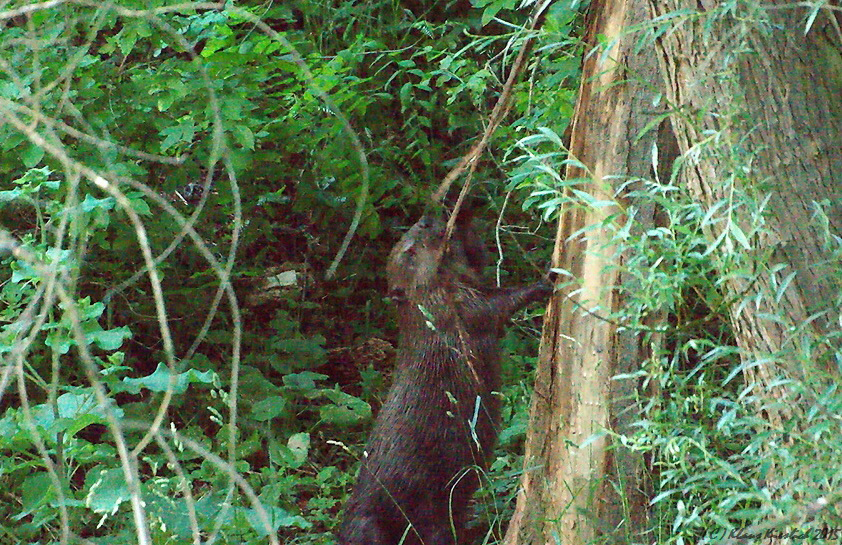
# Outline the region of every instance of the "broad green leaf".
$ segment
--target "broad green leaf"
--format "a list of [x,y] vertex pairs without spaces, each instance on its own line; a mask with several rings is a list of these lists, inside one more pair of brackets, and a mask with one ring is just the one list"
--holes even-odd
[[26,167],[31,168],[38,164],[43,158],[45,154],[43,148],[34,144],[29,144],[20,154],[21,160]]
[[195,137],[196,127],[192,117],[184,116],[177,125],[166,128],[160,131],[161,136],[166,137],[161,144],[161,151],[164,152],[176,145],[182,143],[191,143]]
[[[155,371],[150,375],[136,379],[130,378],[124,378],[122,381],[122,386],[121,390],[136,394],[142,389],[146,389],[155,392],[162,392],[167,391],[170,386],[170,377],[173,376],[166,365],[159,363]],[[194,369],[189,369],[182,373],[174,375],[172,387],[172,391],[177,394],[184,393],[190,383],[213,384],[215,379],[215,373],[212,371],[207,371],[201,372]]]
[[0,204],[13,201],[22,197],[26,193],[21,189],[12,189],[14,190],[0,191]]
[[[58,415],[50,404],[40,404],[34,407],[32,411],[33,423],[38,426],[53,433],[60,431],[67,430],[72,434],[92,423],[102,423],[106,421],[106,412],[99,404],[91,390],[83,393],[67,392],[60,395],[57,400]],[[123,410],[112,403],[111,410],[118,417],[123,417]]]
[[86,339],[91,343],[95,344],[100,348],[104,350],[111,351],[118,349],[122,344],[124,340],[132,336],[131,331],[127,326],[108,330],[92,331],[86,333]]
[[320,417],[327,422],[343,426],[351,425],[363,422],[371,419],[371,408],[369,404],[358,398],[337,390],[324,390],[323,393],[333,404],[322,406],[320,409]]
[[312,390],[316,388],[315,381],[329,378],[325,375],[307,371],[303,371],[305,372],[288,374],[282,378],[284,385],[290,388],[298,390]]
[[257,421],[262,422],[268,421],[284,413],[286,405],[286,399],[280,396],[272,396],[256,403],[251,407],[252,418]]
[[[299,515],[293,515],[283,509],[277,507],[264,505],[270,527],[269,531],[273,533],[277,532],[281,527],[294,527],[304,529],[310,528],[312,524]],[[259,535],[264,536],[268,535],[266,526],[257,510],[250,508],[236,508],[245,515],[250,525]]]
[[97,209],[112,210],[116,204],[116,200],[112,197],[106,197],[98,200],[88,193],[80,205],[82,210],[86,212],[90,212]]
[[309,434],[302,432],[293,435],[288,439],[287,446],[295,457],[296,467],[298,467],[306,461],[310,445],[310,438]]
[[133,210],[138,214],[144,216],[148,216],[152,215],[150,208],[141,192],[128,192],[126,196]]
[[38,508],[47,504],[52,500],[55,494],[51,479],[47,472],[40,472],[25,478],[20,489],[21,494],[20,498],[22,511],[11,518],[14,520],[20,520],[37,510]]
[[232,132],[235,139],[238,144],[243,147],[250,150],[254,150],[255,140],[254,134],[248,126],[244,125],[238,125],[234,127]]
[[130,496],[122,469],[118,468],[111,469],[94,469],[89,472],[86,481],[87,492],[85,498],[85,504],[88,508],[97,513],[110,514],[116,513],[121,504],[129,500]]

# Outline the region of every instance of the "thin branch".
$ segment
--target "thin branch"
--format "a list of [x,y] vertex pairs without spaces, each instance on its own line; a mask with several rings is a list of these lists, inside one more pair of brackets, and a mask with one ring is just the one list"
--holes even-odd
[[[511,97],[515,83],[518,79],[523,69],[527,55],[532,46],[537,35],[537,31],[543,23],[546,9],[551,5],[554,0],[544,0],[535,10],[531,18],[527,37],[523,42],[499,97],[489,117],[488,123],[480,139],[445,177],[430,199],[435,203],[440,203],[443,199],[452,184],[467,168],[468,176],[461,190],[447,224],[444,241],[448,241],[452,235],[461,206],[470,189],[471,181],[479,160],[493,134],[511,110]],[[439,261],[447,245],[445,243],[440,250]]]
[[434,202],[440,202],[446,194],[454,180],[460,176],[468,166],[476,162],[485,149],[490,138],[511,109],[511,104],[510,100],[514,85],[522,71],[527,54],[533,44],[536,36],[536,32],[544,22],[544,13],[554,0],[545,0],[535,9],[530,23],[529,34],[522,44],[517,57],[510,70],[509,75],[498,100],[489,118],[488,124],[480,139],[459,162],[445,177],[432,197]]

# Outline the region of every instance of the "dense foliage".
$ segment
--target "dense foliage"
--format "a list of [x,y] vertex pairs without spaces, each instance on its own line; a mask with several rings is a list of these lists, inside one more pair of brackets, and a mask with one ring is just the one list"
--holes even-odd
[[[411,2],[302,1],[190,9],[172,2],[75,3],[27,9],[25,1],[6,6],[0,36],[0,146],[0,219],[4,230],[0,352],[4,360],[0,395],[1,519],[0,542],[43,543],[81,537],[100,544],[138,541],[137,512],[150,520],[153,543],[187,543],[195,529],[221,543],[265,542],[267,527],[283,541],[325,543],[352,481],[369,422],[387,386],[395,333],[381,269],[402,227],[416,220],[443,174],[478,137],[522,40],[528,12],[515,10],[516,2],[443,2],[429,10]],[[563,134],[572,109],[580,53],[574,35],[577,8],[568,4],[551,10],[506,126],[497,133],[475,179],[475,222],[490,244],[499,215],[498,245],[505,259],[495,272],[508,282],[532,280],[546,269],[551,231],[532,197],[528,214],[518,205],[539,189],[513,175],[516,141],[541,125]],[[478,505],[478,535],[506,520],[520,466],[516,448],[525,431],[528,373],[535,350],[536,324],[526,315],[505,339],[508,406],[500,451]],[[324,277],[351,223],[362,186],[369,184],[359,225],[333,280]],[[139,464],[133,468],[126,453],[139,445]],[[353,141],[342,120],[346,117],[361,145]],[[142,494],[143,506],[132,504],[132,494]],[[153,421],[165,405],[165,419]]]

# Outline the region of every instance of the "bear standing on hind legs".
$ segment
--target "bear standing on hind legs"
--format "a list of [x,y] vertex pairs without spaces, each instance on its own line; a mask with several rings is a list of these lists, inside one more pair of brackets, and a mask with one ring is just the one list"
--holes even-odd
[[485,256],[478,239],[464,222],[458,225],[443,254],[446,226],[443,220],[426,215],[405,234],[391,252],[387,269],[390,292],[398,298],[399,339],[393,383],[371,433],[354,490],[346,506],[338,537],[339,545],[392,545],[403,544],[456,545],[463,538],[469,502],[479,485],[478,471],[485,470],[497,437],[499,422],[499,400],[491,393],[500,389],[499,342],[511,314],[531,302],[547,299],[553,287],[545,280],[520,288],[484,289],[479,279]]

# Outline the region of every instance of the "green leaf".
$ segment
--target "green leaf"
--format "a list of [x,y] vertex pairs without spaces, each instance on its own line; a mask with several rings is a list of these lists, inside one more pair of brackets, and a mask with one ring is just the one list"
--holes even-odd
[[[104,416],[93,414],[84,414],[70,421],[64,423],[63,429],[64,429],[66,436],[73,437],[80,431],[93,424],[104,424],[108,421]],[[118,408],[117,411],[122,417],[123,410]]]
[[298,390],[312,390],[316,388],[315,381],[329,378],[325,375],[307,371],[299,373],[294,373],[286,375],[282,379],[285,386]]
[[[71,434],[88,425],[97,422],[101,423],[106,421],[106,411],[98,403],[92,391],[79,388],[79,392],[67,392],[57,397],[57,415],[50,404],[40,404],[34,407],[32,411],[33,420],[36,425],[53,433],[64,430],[70,430]],[[112,403],[111,410],[118,418],[123,416],[123,410]]]
[[310,438],[308,433],[297,433],[289,438],[286,445],[281,444],[277,441],[270,441],[269,450],[270,457],[274,463],[293,469],[301,467],[307,459],[310,443]]
[[734,238],[744,249],[749,250],[752,248],[746,236],[741,228],[734,222],[729,223],[729,229]]
[[[303,529],[311,528],[311,524],[305,519],[298,515],[292,515],[286,511],[278,507],[263,505],[264,509],[269,519],[270,528],[271,532],[275,533],[282,527],[295,527]],[[261,536],[267,536],[268,532],[257,510],[249,508],[238,508],[239,511],[245,515],[252,528]]]
[[97,209],[112,210],[116,204],[116,200],[112,197],[108,197],[100,199],[97,199],[88,193],[80,206],[84,212],[90,212]]
[[138,38],[137,34],[133,30],[131,26],[126,26],[115,37],[117,44],[123,56],[126,56],[130,54]]
[[787,275],[784,279],[780,284],[777,290],[775,295],[775,299],[776,303],[779,303],[787,289],[789,285],[796,276],[798,271],[794,271]]
[[213,384],[216,378],[216,374],[212,371],[201,372],[194,369],[190,369],[183,373],[172,375],[169,369],[166,365],[159,363],[155,371],[148,376],[135,379],[131,378],[124,378],[122,381],[122,388],[117,389],[135,394],[139,393],[141,389],[145,389],[155,392],[162,392],[167,391],[170,386],[170,377],[173,377],[172,391],[177,394],[184,393],[190,383]]
[[358,398],[337,390],[324,390],[322,394],[334,403],[320,408],[320,417],[326,422],[342,426],[347,426],[357,424],[371,419],[371,408],[368,403]]
[[252,416],[256,421],[263,422],[271,420],[284,413],[286,405],[286,399],[280,396],[272,396],[254,404],[251,409]]
[[310,338],[292,338],[276,340],[273,344],[274,349],[292,354],[307,355],[315,357],[321,357],[324,353],[324,349],[322,346],[326,340],[322,336],[318,335]]
[[130,192],[125,195],[129,201],[131,208],[138,214],[144,216],[150,216],[152,213],[142,193],[138,192]]
[[827,2],[825,1],[817,1],[814,5],[810,6],[811,10],[808,16],[805,24],[804,35],[806,36],[809,32],[818,14],[822,8],[826,6]]
[[177,125],[165,128],[160,131],[160,135],[166,137],[161,144],[161,151],[164,152],[176,145],[182,143],[191,143],[195,135],[196,127],[193,118],[185,115]]
[[548,140],[553,143],[556,147],[560,148],[564,148],[563,142],[561,137],[557,133],[551,129],[547,127],[538,127],[538,131]]
[[20,154],[21,160],[26,167],[31,168],[38,164],[43,158],[45,154],[43,148],[34,144],[29,144]]
[[107,330],[103,330],[86,332],[86,339],[91,343],[95,344],[100,348],[104,350],[111,351],[118,349],[122,344],[124,340],[132,336],[131,330],[126,326]]
[[12,189],[14,190],[0,191],[0,204],[13,201],[26,194],[22,189]]
[[40,472],[33,475],[26,477],[21,486],[21,505],[22,511],[18,514],[12,517],[13,520],[20,520],[29,515],[52,500],[55,494],[49,474],[46,472]]
[[292,435],[286,444],[294,456],[297,463],[296,468],[306,461],[310,444],[310,438],[309,434],[302,432]]
[[253,133],[249,127],[244,125],[239,125],[234,127],[233,131],[233,135],[237,143],[244,148],[251,150],[254,150],[255,138]]
[[86,481],[87,493],[85,497],[85,504],[88,508],[97,513],[114,514],[122,503],[130,499],[128,487],[123,474],[123,470],[119,468],[94,470],[89,472]]
[[607,435],[607,431],[601,430],[592,434],[581,443],[578,447],[580,449],[584,449],[584,448]]
[[489,22],[496,17],[497,13],[503,9],[513,9],[516,3],[511,0],[491,0],[484,9],[481,19],[481,25],[484,26]]
[[72,346],[76,344],[74,339],[66,332],[62,331],[54,331],[48,333],[45,340],[45,345],[49,347],[58,354],[61,355],[67,354]]
[[411,103],[413,86],[411,82],[405,82],[401,87],[399,93],[400,100],[403,108],[405,109]]

